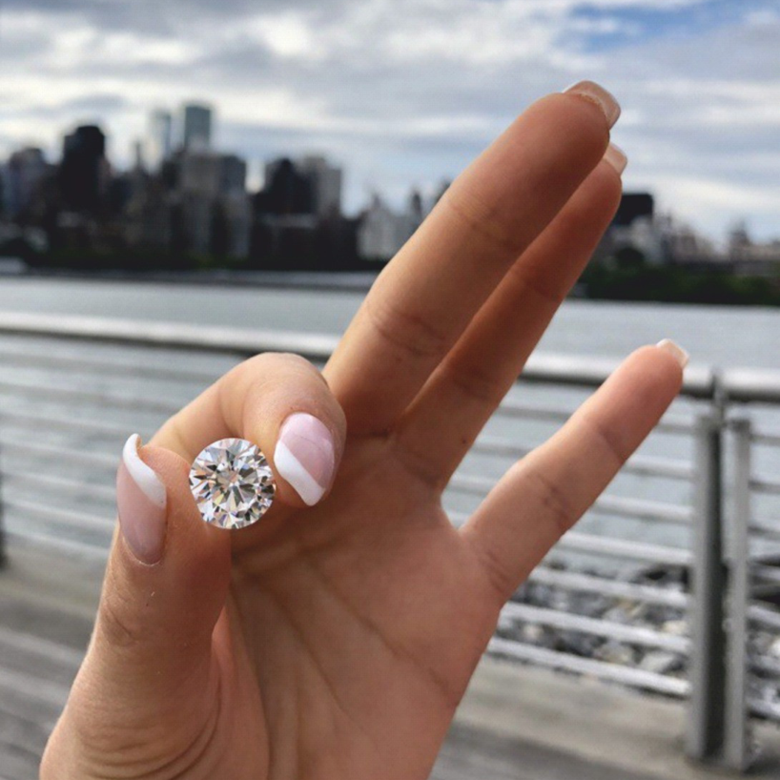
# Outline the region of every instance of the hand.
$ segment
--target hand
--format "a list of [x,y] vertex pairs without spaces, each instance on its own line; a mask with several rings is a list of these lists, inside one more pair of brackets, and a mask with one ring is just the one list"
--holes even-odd
[[[441,507],[441,491],[520,370],[614,214],[621,192],[619,171],[604,158],[616,108],[589,86],[536,102],[457,180],[428,219],[378,279],[322,375],[299,357],[265,353],[237,367],[166,423],[149,446],[129,451],[120,473],[120,532],[113,543],[93,640],[42,763],[43,780],[173,780],[425,780],[470,677],[494,630],[501,606],[558,539],[584,513],[659,419],[680,388],[682,369],[672,350],[648,346],[634,353],[554,437],[509,470],[462,529],[453,528]],[[227,435],[250,439],[277,460],[278,500],[260,524],[232,534],[202,523],[187,484],[188,465],[204,446]],[[297,418],[313,435],[306,444],[287,425],[281,437],[308,467],[309,476],[282,464],[277,446],[283,422],[294,412],[314,416]]]

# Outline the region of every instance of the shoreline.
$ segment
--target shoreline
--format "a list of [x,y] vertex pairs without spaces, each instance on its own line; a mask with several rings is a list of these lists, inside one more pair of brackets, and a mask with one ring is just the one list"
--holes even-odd
[[[262,289],[281,289],[341,292],[367,293],[383,268],[376,271],[239,271],[233,270],[132,272],[119,270],[95,271],[80,271],[72,269],[42,268],[21,271],[0,269],[0,279],[25,281],[56,280],[87,282],[98,284],[111,283],[164,284],[180,286],[233,288],[252,287]],[[586,294],[585,285],[577,282],[566,298],[583,302],[638,306],[650,306],[693,307],[707,309],[754,310],[777,311],[777,307],[770,304],[760,303],[750,303],[668,300],[652,300],[627,298],[593,297]]]

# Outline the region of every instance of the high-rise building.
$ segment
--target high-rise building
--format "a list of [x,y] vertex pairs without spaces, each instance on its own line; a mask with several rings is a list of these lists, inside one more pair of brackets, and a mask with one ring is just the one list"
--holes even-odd
[[310,177],[304,175],[293,161],[287,158],[282,158],[267,163],[265,167],[265,187],[258,200],[261,212],[278,216],[305,215],[314,214],[313,197]]
[[321,218],[341,214],[342,177],[342,170],[329,164],[325,157],[311,155],[303,158],[298,165],[299,171],[310,180],[313,201],[312,205],[315,215]]
[[205,151],[186,151],[181,154],[179,162],[179,174],[180,190],[213,198],[237,194],[246,195],[247,162],[235,155],[226,155]]
[[3,172],[3,185],[0,194],[2,210],[12,219],[24,212],[31,204],[49,171],[49,165],[46,161],[41,149],[30,147],[18,151],[12,154],[7,163]]
[[169,111],[158,109],[150,113],[144,160],[151,171],[158,171],[165,160],[169,158],[172,150],[172,117]]
[[213,113],[210,107],[199,104],[186,104],[182,110],[182,144],[184,149],[191,150],[206,150],[210,148],[212,136],[212,119]]
[[82,212],[96,211],[101,203],[101,199],[106,187],[108,176],[108,165],[105,155],[105,136],[99,127],[92,125],[79,127],[64,139],[63,154],[59,172],[60,188],[64,208],[71,211]]

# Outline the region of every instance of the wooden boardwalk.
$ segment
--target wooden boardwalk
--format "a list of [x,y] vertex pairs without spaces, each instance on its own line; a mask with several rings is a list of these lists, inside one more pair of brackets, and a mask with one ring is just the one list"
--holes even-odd
[[[480,667],[431,776],[431,780],[701,780],[720,776],[688,765],[680,756],[680,735],[684,727],[684,709],[680,704],[645,698],[589,681],[577,680],[542,671],[485,660]],[[7,568],[0,572],[0,780],[34,780],[42,748],[65,699],[90,633],[102,572],[98,566],[60,556],[45,555],[32,549],[13,547]],[[767,728],[761,741],[770,747],[764,768],[752,777],[780,777],[780,732]]]

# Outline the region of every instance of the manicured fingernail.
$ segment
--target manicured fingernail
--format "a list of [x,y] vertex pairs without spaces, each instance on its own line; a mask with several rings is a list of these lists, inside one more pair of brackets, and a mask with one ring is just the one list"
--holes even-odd
[[128,439],[123,449],[122,458],[117,474],[117,503],[120,527],[125,541],[137,559],[146,564],[156,564],[162,557],[165,535],[166,513],[166,488],[157,475],[141,458],[138,451],[141,444],[139,436],[133,433]]
[[686,351],[673,341],[669,339],[662,339],[656,346],[661,349],[665,350],[675,358],[679,364],[681,368],[685,368],[689,361],[689,355]]
[[564,92],[577,95],[596,104],[603,112],[607,121],[609,128],[612,128],[619,118],[621,111],[620,105],[612,94],[595,82],[585,80],[578,82],[564,90]]
[[604,156],[604,160],[613,167],[618,174],[621,175],[627,166],[628,159],[625,153],[617,145],[610,143]]
[[312,506],[320,500],[330,485],[333,478],[335,467],[335,452],[332,435],[327,427],[318,418],[306,413],[296,413],[289,416],[282,425],[274,456],[274,464],[279,475],[291,485],[307,505]]

